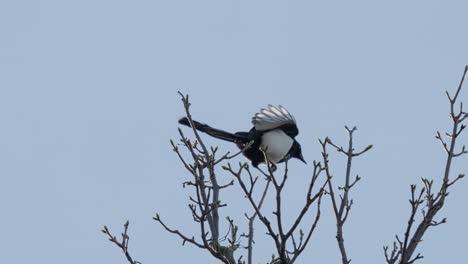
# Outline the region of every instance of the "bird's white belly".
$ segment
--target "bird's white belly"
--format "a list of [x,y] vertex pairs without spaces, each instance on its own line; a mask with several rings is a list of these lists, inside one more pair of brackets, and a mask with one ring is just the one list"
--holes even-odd
[[266,149],[266,155],[268,159],[272,162],[276,163],[284,158],[288,153],[293,144],[293,139],[281,130],[278,129],[267,132],[262,135],[262,139],[261,148]]

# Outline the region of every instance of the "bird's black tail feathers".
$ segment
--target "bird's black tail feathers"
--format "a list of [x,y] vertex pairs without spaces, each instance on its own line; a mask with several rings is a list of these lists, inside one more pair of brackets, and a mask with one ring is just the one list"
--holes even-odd
[[[194,125],[196,129],[209,135],[216,138],[227,141],[237,143],[243,143],[247,141],[246,137],[234,134],[221,130],[213,128],[206,124],[201,123],[194,120],[192,120]],[[179,124],[185,125],[191,127],[189,121],[187,117],[185,117],[178,120]]]

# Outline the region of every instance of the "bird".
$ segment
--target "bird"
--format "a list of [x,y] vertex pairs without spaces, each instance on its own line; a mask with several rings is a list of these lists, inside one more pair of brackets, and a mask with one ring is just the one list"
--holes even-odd
[[[267,108],[263,108],[252,117],[252,121],[253,127],[247,132],[240,132],[232,133],[222,130],[214,128],[206,124],[193,120],[192,123],[196,130],[203,132],[215,138],[230,142],[235,143],[240,150],[242,150],[243,154],[251,163],[253,167],[257,168],[261,164],[266,164],[270,163],[273,171],[277,170],[275,164],[284,162],[291,158],[295,158],[307,164],[303,156],[301,145],[295,138],[299,132],[295,118],[289,113],[287,109],[280,105],[276,106],[270,104]],[[178,123],[186,126],[191,127],[191,123],[187,117],[180,118]]]

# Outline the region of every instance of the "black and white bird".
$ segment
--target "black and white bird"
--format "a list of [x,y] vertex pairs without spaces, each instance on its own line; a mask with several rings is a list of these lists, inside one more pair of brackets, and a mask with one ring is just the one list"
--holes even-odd
[[[274,164],[283,162],[290,158],[296,158],[306,163],[302,154],[301,145],[294,139],[299,133],[295,118],[282,106],[277,106],[270,105],[265,109],[261,109],[259,113],[256,113],[252,119],[253,128],[248,132],[242,132],[230,133],[193,120],[193,123],[196,129],[209,135],[216,138],[235,143],[242,151],[244,148],[243,155],[250,160],[253,166],[257,168],[259,164],[266,163],[265,155],[269,162],[273,163],[273,169],[277,168]],[[190,127],[190,121],[185,117],[179,120],[179,123]],[[245,148],[250,141],[252,145],[246,149]]]

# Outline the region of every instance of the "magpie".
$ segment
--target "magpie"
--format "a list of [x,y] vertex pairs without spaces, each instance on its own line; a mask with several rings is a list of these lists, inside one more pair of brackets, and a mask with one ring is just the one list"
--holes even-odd
[[[265,157],[272,165],[272,170],[277,169],[274,164],[283,162],[290,158],[296,158],[306,163],[302,154],[301,145],[295,139],[299,132],[295,119],[282,105],[278,106],[268,105],[268,108],[262,108],[252,119],[253,128],[248,132],[241,132],[231,133],[218,129],[212,127],[206,124],[193,120],[192,121],[196,129],[209,135],[216,138],[235,143],[239,149],[243,150],[243,154],[251,163],[257,169],[259,164],[266,163]],[[183,125],[191,127],[191,125],[187,117],[183,117],[178,122]],[[248,143],[251,143],[250,147],[246,148]]]

